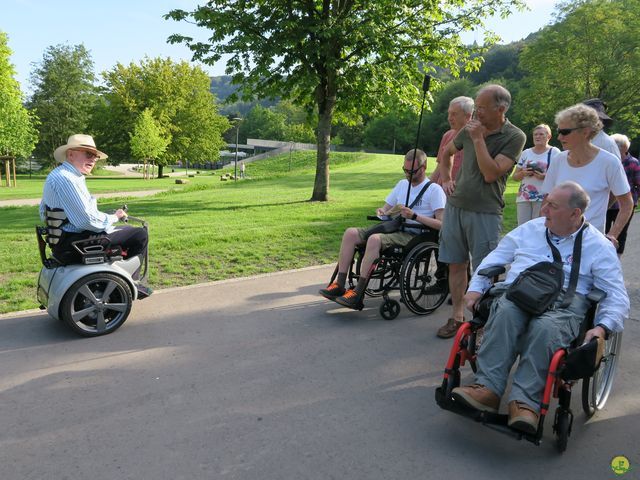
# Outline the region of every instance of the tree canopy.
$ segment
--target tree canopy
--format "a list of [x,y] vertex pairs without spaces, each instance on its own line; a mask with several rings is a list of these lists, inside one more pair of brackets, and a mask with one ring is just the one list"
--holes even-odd
[[380,98],[392,92],[401,102],[419,104],[422,68],[431,71],[437,66],[447,68],[456,76],[461,69],[476,69],[481,60],[470,56],[474,51],[463,45],[459,33],[482,25],[482,18],[496,13],[507,14],[514,5],[522,5],[521,0],[446,0],[438,2],[425,2],[421,0],[382,0],[374,2],[362,0],[296,0],[285,2],[278,0],[218,0],[199,7],[192,11],[174,10],[165,17],[177,20],[192,19],[197,25],[210,30],[208,42],[199,42],[190,37],[179,35],[170,36],[170,42],[185,42],[194,53],[194,59],[213,64],[228,54],[226,74],[232,74],[234,83],[241,85],[240,93],[245,97],[287,98],[318,113],[317,137],[318,149],[316,174],[312,200],[327,200],[329,188],[329,152],[334,114],[338,113],[355,118],[364,112],[375,113],[381,106]]
[[134,126],[134,129],[131,135],[130,145],[132,154],[135,158],[142,159],[156,159],[164,153],[170,141],[169,137],[163,134],[160,126],[149,109],[145,109],[139,116]]
[[89,124],[96,97],[95,93],[93,63],[89,52],[82,44],[71,47],[67,45],[50,46],[45,52],[42,61],[37,64],[31,76],[34,91],[27,106],[40,118],[39,138],[36,151],[41,158],[46,158],[53,164],[53,151],[60,145],[64,144],[70,135],[78,133],[90,133]]
[[136,121],[145,109],[150,109],[164,137],[170,140],[165,152],[157,160],[160,167],[179,160],[187,159],[191,162],[203,162],[218,158],[220,149],[223,145],[222,134],[229,126],[228,121],[217,113],[215,98],[210,91],[210,79],[201,68],[191,66],[186,62],[175,63],[170,59],[146,59],[139,63],[126,66],[119,64],[103,75],[106,84],[102,102],[96,113],[96,126],[102,143],[113,158],[118,162],[132,157],[129,133],[133,131]]
[[[253,107],[248,113],[244,120],[240,123],[239,130],[240,139],[257,138],[284,141],[289,141],[307,143],[315,143],[315,134],[313,130],[306,122],[306,118],[304,112],[289,103],[285,101],[272,108],[265,108],[258,104]],[[235,143],[235,135],[233,140]]]
[[8,39],[6,34],[0,31],[0,157],[28,157],[34,149],[37,138],[36,121],[22,104],[22,96],[19,84],[14,78],[15,72],[14,68],[10,61],[11,51],[8,45]]
[[640,0],[579,0],[560,5],[557,22],[541,31],[538,37],[526,46],[520,57],[520,64],[526,75],[519,98],[521,104],[519,108],[520,115],[528,124],[533,125],[542,121],[551,122],[558,110],[592,97],[599,97],[609,104],[608,114],[616,120],[616,128],[624,130],[631,135],[640,134],[640,118],[637,113],[640,107],[640,48]]

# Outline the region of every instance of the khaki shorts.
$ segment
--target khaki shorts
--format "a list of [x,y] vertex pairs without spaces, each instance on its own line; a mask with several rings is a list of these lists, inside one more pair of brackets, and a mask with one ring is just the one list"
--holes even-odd
[[444,263],[462,264],[467,262],[471,256],[473,270],[475,270],[485,256],[496,248],[499,241],[502,225],[502,215],[467,211],[453,206],[447,202],[445,209],[444,218],[440,234],[440,246],[438,260]]
[[[381,244],[381,251],[382,251],[392,246],[399,246],[403,247],[407,245],[415,236],[414,234],[400,231],[397,232],[376,234],[380,236]],[[357,228],[362,243],[366,243],[367,228]]]

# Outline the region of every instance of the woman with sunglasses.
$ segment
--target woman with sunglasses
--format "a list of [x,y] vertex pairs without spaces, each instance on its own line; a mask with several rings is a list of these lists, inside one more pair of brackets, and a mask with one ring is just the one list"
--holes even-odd
[[592,199],[585,213],[585,218],[604,234],[605,229],[606,213],[611,194],[619,202],[620,210],[618,217],[606,236],[618,248],[617,239],[631,215],[633,202],[628,181],[621,163],[616,156],[593,145],[590,140],[604,127],[595,110],[582,104],[578,104],[557,113],[555,119],[557,125],[558,139],[561,143],[564,151],[555,156],[545,178],[542,188],[542,193],[548,193],[557,185],[565,181],[571,180],[581,185]]
[[548,144],[552,136],[550,127],[544,123],[533,128],[533,140],[534,146],[523,151],[512,177],[515,181],[521,181],[517,197],[517,214],[518,226],[540,215],[540,210],[544,196],[540,191],[553,155],[560,153],[559,149]]

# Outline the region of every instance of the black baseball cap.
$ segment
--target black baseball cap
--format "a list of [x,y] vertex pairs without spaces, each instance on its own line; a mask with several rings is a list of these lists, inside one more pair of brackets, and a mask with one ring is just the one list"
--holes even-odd
[[604,124],[609,124],[613,123],[613,119],[606,114],[607,108],[607,104],[599,98],[592,98],[582,102],[583,104],[592,108],[597,112],[600,119],[602,120]]

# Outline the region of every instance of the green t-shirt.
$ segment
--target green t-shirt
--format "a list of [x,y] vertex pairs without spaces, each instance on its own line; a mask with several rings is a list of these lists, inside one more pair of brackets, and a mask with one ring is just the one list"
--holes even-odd
[[[448,200],[455,207],[470,211],[495,214],[501,214],[504,207],[504,201],[503,196],[511,169],[493,183],[486,182],[478,166],[475,149],[472,140],[468,134],[467,129],[463,127],[454,139],[454,144],[458,150],[464,149],[462,164],[456,179],[456,188]],[[526,135],[518,128],[506,120],[499,131],[485,137],[485,142],[489,153],[494,159],[499,153],[511,159],[515,164],[521,153],[526,141]]]

